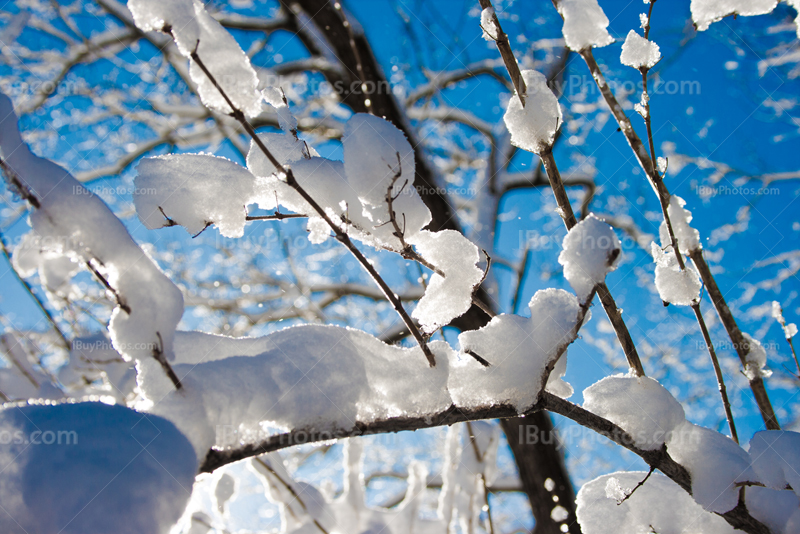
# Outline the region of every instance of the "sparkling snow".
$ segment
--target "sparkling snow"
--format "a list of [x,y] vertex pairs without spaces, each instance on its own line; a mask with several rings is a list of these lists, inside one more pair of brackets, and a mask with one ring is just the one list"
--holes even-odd
[[609,21],[596,0],[559,0],[558,5],[559,11],[564,19],[563,33],[567,46],[572,50],[578,52],[589,47],[603,47],[615,41],[607,30]]
[[517,94],[513,95],[510,99],[503,119],[511,135],[511,143],[515,146],[537,154],[552,146],[556,132],[561,125],[562,117],[561,108],[556,97],[547,85],[547,78],[539,72],[534,70],[522,70],[521,74],[526,86],[525,104],[524,108]]
[[202,154],[163,155],[144,159],[139,163],[133,198],[137,213],[147,228],[153,229],[171,225],[165,217],[182,226],[192,235],[200,233],[211,223],[215,224],[223,236],[234,238],[243,236],[247,205],[253,198],[255,178],[247,169],[225,158]]
[[[523,410],[535,402],[542,387],[541,379],[546,365],[552,364],[558,348],[569,340],[579,314],[579,304],[575,296],[565,291],[552,288],[536,292],[529,304],[531,318],[502,314],[495,317],[485,326],[478,330],[464,332],[459,335],[459,342],[462,352],[473,351],[491,364],[487,368],[465,355],[462,360],[454,364],[451,372],[456,378],[460,387],[455,390],[451,385],[451,392],[458,405],[480,405],[481,399],[492,398],[496,402],[510,403]],[[570,393],[565,390],[568,384],[555,386],[555,394]]]
[[477,247],[460,233],[454,230],[444,230],[437,232],[421,231],[410,241],[421,255],[440,269],[446,275],[432,274],[424,295],[411,315],[419,321],[424,331],[432,332],[463,314],[471,307],[473,290],[483,278],[483,271],[476,265],[481,257]]
[[739,482],[756,481],[757,477],[750,465],[750,457],[742,448],[729,438],[720,433],[691,423],[686,421],[674,429],[667,443],[667,451],[672,458],[687,469],[691,475],[692,495],[695,501],[708,511],[723,513],[733,509],[738,501],[739,489],[734,485]]
[[629,66],[637,69],[642,68],[652,68],[660,59],[659,45],[641,36],[634,30],[630,30],[622,47],[620,60],[623,65]]
[[655,380],[649,377],[639,377],[620,374],[604,378],[583,391],[585,409],[610,421],[617,425],[630,435],[638,448],[645,450],[659,449],[668,438],[671,432],[685,420],[685,414],[679,402],[662,386]]
[[[692,532],[707,534],[734,534],[734,530],[724,519],[704,510],[693,501],[691,496],[671,480],[659,473],[654,473],[623,503],[618,505],[620,492],[628,493],[645,478],[647,472],[616,472],[596,479],[585,484],[578,493],[576,514],[584,534],[656,533],[661,534],[681,534]],[[620,491],[611,496],[607,494],[608,483],[614,480]]]
[[495,13],[493,8],[487,7],[481,11],[480,23],[482,30],[482,36],[485,41],[496,41],[499,35],[499,28],[495,25],[494,20]]
[[746,16],[769,14],[777,5],[777,0],[692,0],[690,6],[691,13],[693,22],[699,31],[707,30],[711,23],[721,20],[727,16],[735,14]]
[[608,272],[613,271],[618,265],[621,254],[621,244],[614,231],[608,224],[599,219],[594,214],[590,215],[572,228],[564,238],[558,261],[564,268],[564,275],[580,299],[584,301],[596,285],[603,282]]

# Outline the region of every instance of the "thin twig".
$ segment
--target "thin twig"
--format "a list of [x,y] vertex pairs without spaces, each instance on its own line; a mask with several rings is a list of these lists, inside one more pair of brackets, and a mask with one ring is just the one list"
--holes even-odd
[[156,332],[158,340],[158,346],[153,348],[152,353],[154,358],[161,366],[177,390],[182,390],[182,385],[179,379],[167,360],[164,353],[163,346],[163,340],[160,332]]
[[700,309],[700,302],[696,301],[691,307],[695,313],[699,325],[712,362],[721,398],[732,438],[738,445],[739,441],[734,421],[731,407],[727,393],[720,365],[711,339],[705,322]]
[[247,120],[241,110],[237,109],[224,90],[218,83],[216,79],[208,69],[195,50],[191,54],[192,59],[204,73],[217,89],[232,111],[231,116],[240,123],[247,133],[274,167],[282,173],[286,184],[297,192],[328,225],[334,233],[337,240],[345,246],[368,273],[380,288],[388,300],[412,333],[431,367],[436,365],[434,356],[422,334],[405,310],[395,294],[368,260],[354,244],[346,232],[333,222],[325,211],[308,193],[297,181],[293,174],[292,169],[284,167],[273,155],[258,136],[252,126]]
[[482,9],[491,8],[493,12],[492,19],[497,30],[497,35],[493,36],[497,47],[503,59],[522,105],[524,107],[527,94],[527,89],[524,80],[521,75],[520,70],[512,51],[508,37],[503,31],[493,7],[491,0],[478,0]]
[[644,485],[644,484],[649,478],[655,470],[655,466],[651,466],[647,474],[630,492],[626,493],[624,497],[619,501],[618,500],[617,505],[620,505],[630,498],[638,488]]

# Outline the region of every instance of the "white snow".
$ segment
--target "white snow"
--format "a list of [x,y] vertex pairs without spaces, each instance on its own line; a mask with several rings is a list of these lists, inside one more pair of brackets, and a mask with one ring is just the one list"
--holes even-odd
[[753,468],[757,475],[759,481],[765,484],[768,488],[783,490],[787,485],[791,486],[796,494],[800,497],[800,434],[795,432],[774,430],[757,432],[750,441],[749,451]]
[[[307,145],[290,134],[272,133],[259,133],[258,137],[268,149],[274,158],[285,167],[306,157],[319,155],[308,146],[309,154],[305,153]],[[257,145],[255,141],[251,141],[246,160],[247,169],[258,178],[267,178],[279,172]],[[266,201],[270,200],[270,195],[266,195]],[[275,205],[264,209],[274,209]],[[274,194],[270,201],[275,201]]]
[[10,407],[0,411],[0,432],[19,438],[0,447],[0,468],[4,472],[0,484],[0,500],[3,510],[0,514],[0,531],[7,534],[58,532],[65,534],[80,534],[104,532],[141,532],[166,534],[181,515],[191,493],[198,462],[190,443],[170,422],[159,417],[135,412],[119,405],[111,406],[100,403],[69,404]]
[[39,207],[33,210],[29,218],[33,236],[41,242],[51,244],[51,252],[58,252],[92,265],[105,279],[118,296],[118,305],[112,314],[109,329],[115,348],[126,357],[132,359],[151,359],[155,349],[161,351],[167,358],[171,358],[173,333],[183,313],[183,299],[180,291],[137,244],[133,240],[122,223],[98,197],[87,190],[65,170],[52,162],[34,155],[22,141],[18,130],[11,100],[4,95],[0,95],[0,150],[6,163],[38,200]]
[[[681,534],[692,533],[715,534],[734,534],[734,530],[724,519],[705,511],[693,501],[691,496],[671,480],[656,472],[622,504],[618,505],[621,492],[628,493],[647,476],[647,472],[617,472],[608,475],[604,475],[585,484],[578,493],[576,501],[577,507],[576,514],[584,534],[607,534],[636,533]],[[611,481],[620,489],[609,496],[606,491]]]
[[175,40],[182,54],[187,55],[191,53],[200,37],[201,31],[196,16],[193,0],[129,0],[127,6],[131,13],[137,27],[143,31],[162,31],[168,26],[172,29]]
[[555,357],[556,348],[568,339],[576,321],[579,307],[576,298],[565,291],[552,289],[538,292],[531,301],[532,319],[500,315],[481,330],[463,333],[459,339],[464,350],[472,348],[492,363],[487,369],[467,355],[458,355],[443,341],[429,343],[438,364],[430,369],[420,347],[406,348],[391,346],[361,331],[331,326],[310,325],[291,327],[262,338],[230,338],[199,333],[177,333],[173,368],[185,387],[176,392],[155,361],[137,361],[137,379],[142,397],[137,407],[170,419],[191,440],[199,456],[214,445],[230,446],[263,438],[266,431],[313,428],[323,432],[392,417],[425,415],[441,412],[453,404],[464,408],[510,404],[522,411],[534,403],[541,390],[545,366]]
[[[670,203],[668,207],[668,212],[675,236],[682,254],[687,254],[692,251],[702,249],[699,232],[689,224],[692,220],[692,214],[689,210],[684,208],[686,201],[678,196],[672,195],[670,199]],[[659,234],[662,246],[666,246],[671,243],[666,223],[662,222],[659,228]]]
[[[514,404],[520,412],[535,403],[543,384],[541,380],[546,366],[553,363],[558,347],[570,340],[577,320],[580,306],[575,296],[565,291],[556,289],[547,289],[536,292],[529,304],[531,318],[502,314],[495,317],[485,326],[478,330],[463,332],[458,336],[462,353],[472,351],[490,363],[490,367],[485,367],[466,355],[452,365],[450,387],[451,394],[458,405],[481,405],[487,398],[496,403]],[[567,384],[554,385],[556,394],[566,393]]]
[[692,0],[690,6],[691,13],[693,22],[699,31],[707,30],[711,23],[721,20],[727,16],[735,14],[745,16],[761,15],[770,13],[777,5],[777,0]]
[[573,227],[564,238],[558,261],[564,268],[564,275],[581,300],[585,301],[593,288],[604,281],[607,273],[615,270],[618,265],[621,254],[621,244],[614,231],[608,224],[597,218],[594,214],[590,215]]
[[661,58],[659,47],[657,44],[641,36],[634,30],[630,30],[622,47],[620,60],[623,65],[629,66],[637,69],[644,68],[652,68]]
[[379,117],[361,113],[352,116],[346,124],[343,140],[344,164],[348,182],[364,205],[364,211],[375,227],[373,233],[388,233],[387,238],[395,230],[391,224],[380,226],[390,219],[386,200],[390,186],[393,198],[397,197],[392,204],[399,224],[407,241],[431,221],[431,214],[419,196],[414,186],[415,170],[414,150],[401,131],[388,121]]
[[487,7],[482,10],[480,19],[480,23],[482,30],[482,36],[485,41],[496,41],[499,36],[499,28],[495,25],[494,20],[495,13],[493,8]]
[[[750,514],[756,519],[763,523],[776,534],[795,534],[799,532],[800,522],[797,522],[800,499],[791,491],[785,490],[781,491],[763,487],[754,486],[746,488],[745,497],[745,503]],[[790,519],[794,513],[796,520]]]
[[695,501],[708,511],[722,513],[726,512],[734,508],[738,501],[739,489],[734,486],[737,482],[757,481],[756,475],[750,465],[750,455],[732,440],[720,433],[691,423],[687,421],[675,428],[667,444],[667,451],[671,457],[690,472],[692,484],[692,495]]
[[[344,163],[318,157],[316,152],[290,135],[269,133],[259,136],[276,159],[284,166],[291,167],[298,182],[328,213],[337,224],[353,238],[375,247],[399,251],[402,245],[391,222],[386,196],[391,184],[395,218],[406,242],[410,242],[431,219],[431,214],[414,187],[415,165],[413,149],[400,130],[384,119],[365,114],[355,114],[347,123],[343,141]],[[247,159],[248,169],[257,177],[253,201],[257,202],[260,208],[270,210],[282,206],[291,211],[312,216],[309,222],[310,239],[316,243],[324,241],[331,232],[305,201],[276,175],[277,170],[252,142]],[[399,172],[399,176],[392,186],[393,177]],[[343,223],[341,217],[346,216],[347,222]],[[421,243],[426,237],[419,237]]]
[[662,176],[666,173],[668,166],[668,162],[667,158],[663,157],[657,157],[657,168],[659,172]]
[[772,306],[772,317],[776,319],[781,326],[784,332],[784,335],[787,340],[791,340],[798,332],[797,326],[793,323],[787,324],[783,316],[782,311],[781,304],[777,301],[773,301]]
[[522,70],[521,74],[526,86],[525,103],[523,107],[518,95],[514,95],[510,98],[507,109],[504,115],[504,121],[511,135],[511,143],[515,146],[537,154],[552,146],[556,132],[562,123],[562,113],[561,108],[556,97],[548,86],[546,77],[538,71],[532,70]]
[[331,326],[307,325],[284,329],[263,338],[230,338],[199,333],[180,333],[177,338],[174,369],[184,385],[186,392],[176,392],[154,365],[141,365],[138,381],[146,400],[141,406],[173,421],[194,443],[197,450],[205,450],[212,445],[229,446],[261,436],[264,428],[296,429],[314,427],[320,430],[352,427],[356,421],[368,422],[387,417],[412,416],[441,411],[453,403],[447,388],[449,361],[456,356],[445,342],[433,342],[429,344],[436,357],[437,367],[429,368],[420,348],[401,348],[388,345],[361,331]]
[[638,448],[645,450],[659,449],[676,427],[685,421],[684,411],[680,404],[668,391],[655,380],[649,377],[639,377],[620,374],[604,378],[583,391],[585,409],[612,422],[629,434]]
[[139,163],[133,198],[138,216],[148,229],[154,229],[168,226],[169,222],[165,217],[182,226],[192,235],[197,235],[213,222],[222,235],[228,237],[241,237],[244,232],[246,205],[253,201],[255,178],[247,169],[225,158],[204,154],[163,155],[144,159]]
[[589,47],[602,47],[614,42],[613,38],[606,29],[609,24],[609,20],[596,0],[559,0],[558,9],[564,20],[563,33],[567,46],[572,50],[578,52]]
[[744,374],[751,380],[758,376],[765,378],[771,376],[772,372],[765,368],[767,363],[767,357],[766,350],[759,341],[753,338],[748,333],[743,333],[749,345],[749,350],[745,362]]
[[651,246],[651,253],[656,264],[655,273],[655,284],[661,300],[675,305],[690,306],[699,296],[702,285],[699,275],[694,267],[685,262],[685,269],[681,270],[674,253],[670,248],[666,251],[659,247],[653,242]]
[[263,95],[258,89],[258,78],[248,58],[230,33],[206,11],[201,1],[179,0],[175,2],[159,0],[129,0],[128,6],[138,27],[144,31],[161,30],[168,25],[181,53],[190,60],[189,74],[197,86],[199,97],[205,105],[222,113],[228,113],[232,111],[214,84],[190,56],[195,49],[200,59],[226,93],[235,107],[251,117],[259,114],[263,107]]
[[481,257],[477,247],[459,232],[454,230],[444,230],[437,232],[421,231],[410,239],[418,253],[444,273],[444,277],[438,274],[432,274],[425,292],[411,316],[419,321],[424,332],[432,332],[463,314],[471,307],[473,290],[483,277],[483,271],[476,265]]

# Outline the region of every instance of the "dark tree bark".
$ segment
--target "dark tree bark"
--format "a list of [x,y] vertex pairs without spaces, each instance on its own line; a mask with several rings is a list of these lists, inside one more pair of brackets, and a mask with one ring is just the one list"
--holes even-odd
[[[418,147],[418,143],[404,112],[389,89],[388,81],[376,59],[367,38],[356,31],[358,24],[351,24],[349,32],[342,13],[328,0],[281,0],[284,9],[293,20],[292,27],[312,54],[323,52],[322,47],[337,57],[343,68],[340,72],[323,73],[339,94],[343,102],[355,112],[371,112],[390,121],[403,131],[413,146]],[[500,420],[516,460],[523,487],[529,499],[536,522],[535,534],[561,534],[561,525],[567,523],[570,533],[579,533],[580,529],[575,517],[574,490],[561,454],[555,443],[551,418],[547,412],[541,411],[522,419],[516,418]],[[434,173],[421,150],[415,150],[416,173],[414,185],[434,217],[428,228],[435,231],[443,229],[462,231],[443,190],[437,184]],[[474,305],[468,312],[450,325],[463,330],[478,329],[489,321],[489,317]],[[552,521],[550,514],[555,505],[553,495],[558,496],[558,503],[570,514],[565,522]],[[321,43],[309,32],[304,32],[299,19],[301,15],[309,18],[316,28],[316,34],[324,36],[325,42]],[[552,493],[545,488],[545,482],[548,478],[554,481],[555,487]],[[538,432],[540,440],[526,439],[529,431],[525,427],[530,428],[531,436]],[[482,292],[478,295],[487,305],[490,301]],[[363,85],[374,90],[367,93],[359,88]]]

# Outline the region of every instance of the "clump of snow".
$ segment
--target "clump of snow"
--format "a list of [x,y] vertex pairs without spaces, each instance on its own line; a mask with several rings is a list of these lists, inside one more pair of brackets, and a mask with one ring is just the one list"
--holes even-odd
[[557,261],[564,267],[564,275],[581,300],[585,300],[596,285],[603,282],[607,273],[617,269],[621,253],[621,244],[613,230],[608,224],[597,218],[593,213],[569,230],[563,241],[562,250]]
[[692,0],[690,6],[691,13],[693,22],[697,29],[701,31],[707,30],[711,23],[721,20],[730,15],[734,15],[749,16],[767,14],[771,12],[777,5],[777,0]]
[[243,236],[247,206],[254,194],[255,178],[247,169],[225,158],[204,154],[162,155],[144,159],[139,163],[133,198],[138,216],[148,229],[153,229],[176,224],[183,226],[190,234],[195,235],[201,232],[210,224],[215,224],[223,236],[234,238]]
[[783,316],[782,311],[781,304],[777,301],[773,301],[772,306],[772,317],[776,319],[781,326],[784,332],[784,335],[787,340],[791,340],[797,333],[798,330],[796,325],[792,323],[787,324]]
[[537,154],[552,146],[557,131],[561,124],[562,118],[561,108],[556,97],[548,86],[546,76],[534,70],[522,70],[521,74],[526,86],[525,103],[523,107],[518,95],[514,95],[510,98],[507,109],[504,115],[504,121],[511,135],[511,143],[515,146]]
[[[201,2],[195,0],[195,11],[200,30],[199,40],[196,51],[197,55],[225,92],[235,107],[250,117],[258,115],[263,107],[263,97],[258,88],[258,78],[247,56],[229,32],[207,12]],[[233,112],[214,84],[196,63],[193,59],[190,63],[190,76],[197,85],[199,96],[205,105],[223,113]]]
[[[465,354],[462,359],[452,365],[450,391],[458,405],[481,405],[484,399],[492,398],[494,403],[505,403],[515,405],[520,412],[536,402],[543,385],[542,381],[545,369],[548,364],[552,365],[559,349],[567,342],[571,341],[580,308],[577,297],[565,291],[556,289],[538,290],[529,303],[531,318],[502,314],[495,317],[482,329],[464,332],[459,335],[459,344],[463,353],[471,351],[490,363],[486,368]],[[565,393],[562,385],[555,394]]]
[[200,30],[196,17],[195,8],[193,0],[175,0],[171,1],[157,0],[129,0],[127,6],[131,13],[137,27],[143,31],[161,31],[167,29],[171,29],[177,45],[184,55],[189,55],[194,48],[200,36]]
[[482,270],[476,265],[480,258],[478,248],[460,233],[454,230],[444,230],[439,232],[421,231],[410,240],[419,254],[432,263],[444,273],[444,277],[438,274],[433,274],[423,295],[411,316],[419,321],[424,332],[432,332],[463,314],[471,307],[473,290],[480,282],[483,276]]
[[749,346],[749,350],[745,361],[744,374],[751,380],[757,377],[765,378],[771,376],[772,371],[766,369],[767,357],[766,351],[762,344],[757,340],[752,338],[748,333],[743,334],[747,341]]
[[[678,196],[672,195],[670,199],[670,203],[668,207],[668,212],[675,237],[678,243],[678,246],[683,254],[687,254],[692,251],[701,249],[700,237],[698,231],[690,226],[693,217],[691,212],[684,208],[686,201]],[[663,247],[671,244],[668,229],[665,222],[662,222],[659,228],[659,234]]]
[[613,476],[608,476],[606,482],[605,491],[606,495],[609,499],[613,499],[620,503],[626,498],[627,494],[620,484],[619,479]]
[[684,263],[685,267],[682,271],[675,255],[671,250],[665,251],[654,243],[651,243],[651,253],[656,264],[655,275],[655,284],[662,301],[676,305],[688,306],[694,303],[699,297],[702,284],[698,273],[691,265]]
[[[366,114],[356,114],[347,123],[343,140],[344,163],[319,157],[315,151],[288,134],[260,134],[261,139],[279,163],[291,168],[298,182],[325,211],[339,227],[353,238],[375,247],[399,251],[402,245],[392,221],[386,196],[391,186],[392,192],[392,210],[405,242],[410,242],[431,219],[431,214],[414,187],[415,165],[413,149],[400,130],[384,119]],[[298,193],[284,182],[284,177],[277,176],[278,170],[252,142],[247,158],[248,169],[257,177],[253,201],[257,202],[260,208],[268,210],[282,206],[291,211],[312,216],[309,222],[309,239],[316,243],[324,241],[331,234],[330,230]]]
[[[352,116],[346,124],[343,140],[344,164],[348,183],[363,203],[365,215],[372,221],[373,228],[372,232],[381,234],[394,232],[393,224],[386,224],[390,219],[386,197],[390,187],[393,200],[392,205],[397,221],[407,241],[431,221],[431,215],[414,186],[415,172],[414,150],[402,132],[387,120],[372,115],[360,113]],[[391,237],[387,234],[384,239]]]
[[51,251],[61,253],[89,265],[102,276],[113,291],[118,305],[112,314],[109,329],[115,348],[128,359],[150,359],[156,351],[171,359],[173,334],[183,312],[183,299],[180,291],[131,237],[122,223],[100,199],[89,191],[65,170],[52,162],[34,155],[22,141],[11,101],[7,96],[0,94],[0,148],[5,162],[16,174],[23,187],[32,193],[38,203],[29,218],[33,238],[52,245]]
[[141,407],[172,420],[193,442],[199,451],[212,445],[229,446],[256,439],[263,434],[262,424],[272,428],[290,429],[315,427],[321,430],[352,427],[356,421],[367,422],[390,417],[423,415],[444,410],[453,402],[448,392],[449,361],[456,356],[445,342],[431,342],[430,347],[436,356],[436,368],[428,368],[426,359],[419,347],[403,348],[388,345],[361,331],[330,326],[308,325],[284,329],[263,338],[229,338],[198,333],[180,333],[177,338],[174,371],[181,378],[185,391],[176,392],[154,363],[140,366],[138,378],[140,388],[145,399]]
[[586,48],[606,46],[614,41],[613,37],[607,31],[609,20],[596,0],[559,0],[558,9],[564,20],[563,33],[567,46],[573,51],[578,52]]
[[629,66],[637,69],[644,68],[652,68],[661,58],[659,47],[657,44],[641,36],[634,30],[630,30],[622,47],[620,60],[623,65]]
[[499,36],[499,29],[494,22],[495,13],[493,8],[487,7],[482,10],[480,19],[480,23],[482,30],[482,36],[485,41],[496,41]]
[[753,468],[758,476],[758,480],[770,488],[784,490],[787,485],[792,487],[795,493],[800,497],[800,434],[795,432],[774,430],[757,432],[750,441],[750,447],[749,451]]
[[655,380],[649,377],[638,377],[620,374],[606,377],[583,391],[585,409],[614,423],[630,435],[638,448],[645,450],[654,450],[660,448],[677,426],[685,421],[684,411],[679,402],[662,386]]
[[55,405],[33,405],[6,408],[0,412],[0,431],[4,435],[21,437],[0,448],[0,464],[3,468],[0,496],[3,512],[0,516],[0,531],[9,534],[60,532],[64,534],[84,534],[92,532],[141,532],[166,534],[181,515],[190,495],[198,465],[197,459],[190,443],[170,422],[159,417],[140,413],[118,405],[110,406],[99,402]]
[[569,398],[574,392],[574,390],[570,384],[563,379],[566,373],[567,367],[567,355],[566,352],[558,359],[548,379],[546,387],[546,391],[562,398]]
[[748,511],[754,518],[763,523],[774,533],[792,534],[798,532],[800,514],[798,514],[800,499],[791,491],[785,490],[781,491],[762,487],[755,486],[746,488],[745,497],[745,502]]
[[693,499],[706,510],[712,512],[724,513],[734,508],[738,503],[739,489],[735,485],[740,482],[757,481],[756,475],[750,465],[750,456],[731,439],[718,432],[698,426],[687,421],[675,428],[667,444],[667,451],[672,458],[687,469],[691,476]]
[[668,166],[668,162],[667,158],[663,157],[657,157],[657,167],[658,171],[662,176],[666,173]]
[[203,3],[199,1],[180,0],[173,2],[154,0],[129,0],[128,6],[139,29],[145,31],[169,29],[181,53],[190,60],[189,74],[196,85],[200,98],[205,105],[223,113],[232,113],[231,109],[214,84],[190,56],[194,51],[228,96],[235,107],[251,117],[259,114],[263,106],[263,97],[258,88],[258,78],[247,56],[230,33],[206,11]]
[[[258,137],[268,149],[274,158],[283,166],[289,166],[295,162],[305,158],[318,155],[313,149],[290,134],[274,133],[259,133]],[[250,146],[246,159],[246,166],[253,175],[260,178],[267,178],[279,172],[255,142],[251,140]],[[267,200],[275,201],[274,195],[266,195]],[[277,206],[274,205],[266,209],[272,209]]]
[[[734,530],[723,518],[702,510],[682,488],[666,477],[654,472],[624,503],[617,503],[647,476],[647,472],[617,472],[602,476],[585,484],[578,493],[576,515],[582,531],[586,534],[655,533],[662,534],[681,534],[692,532],[707,534],[734,534]],[[613,489],[609,495],[609,484]]]

